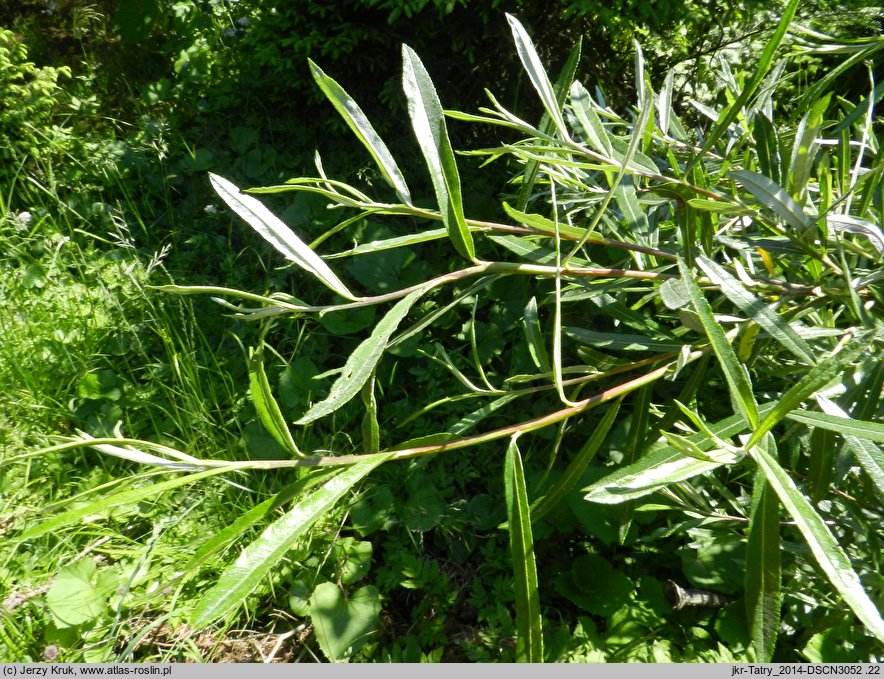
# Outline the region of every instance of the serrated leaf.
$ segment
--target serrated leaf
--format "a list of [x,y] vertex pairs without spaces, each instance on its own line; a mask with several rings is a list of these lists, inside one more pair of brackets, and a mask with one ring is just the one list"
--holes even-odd
[[293,506],[289,511],[266,528],[260,536],[243,550],[234,563],[226,568],[214,586],[200,598],[191,616],[191,624],[195,627],[203,627],[227,614],[257,587],[259,583],[316,521],[324,515],[359,481],[388,458],[391,454],[369,455],[363,460],[345,469]]
[[517,641],[517,660],[538,663],[543,661],[543,637],[538,585],[530,512],[521,457],[517,444],[517,436],[513,436],[506,453],[504,478],[511,552],[515,586]]
[[723,294],[748,317],[759,326],[765,329],[772,337],[807,365],[814,365],[816,361],[812,349],[798,334],[792,326],[745,288],[741,282],[713,260],[701,255],[696,259],[696,263],[712,281],[720,286]]
[[403,87],[408,103],[408,110],[412,125],[431,177],[439,208],[450,239],[458,253],[471,260],[475,259],[473,239],[465,221],[460,180],[441,105],[430,77],[418,56],[409,46],[403,44]]
[[814,558],[831,583],[872,635],[884,642],[884,621],[872,601],[864,590],[862,584],[849,559],[831,533],[823,520],[800,491],[795,486],[792,480],[775,459],[759,446],[750,449],[750,453],[763,472],[767,481],[774,489],[781,502],[794,521],[809,547]]
[[[778,633],[782,595],[780,528],[779,519],[779,504],[776,494],[759,471],[756,478],[756,486],[751,513],[746,554],[746,569],[745,584],[747,617],[758,661],[767,663],[771,661]],[[772,444],[773,438],[768,436],[766,440]]]
[[311,59],[307,60],[314,79],[353,132],[373,157],[387,183],[393,188],[401,201],[407,205],[413,205],[410,193],[402,173],[386,145],[377,133],[360,107],[335,80],[326,75]]
[[334,412],[355,397],[372,374],[383,354],[390,338],[415,302],[428,288],[424,286],[412,292],[394,305],[377,325],[369,337],[361,343],[348,358],[326,399],[316,404],[295,423],[301,425],[309,423]]
[[758,422],[757,408],[747,370],[740,362],[729,343],[720,324],[716,322],[711,307],[694,280],[685,262],[680,257],[678,264],[682,279],[688,291],[695,309],[705,330],[727,381],[734,406],[750,426],[755,427]]
[[350,292],[323,260],[287,226],[259,201],[251,196],[241,193],[235,185],[222,177],[209,173],[210,183],[224,202],[280,253],[288,259],[313,275],[329,288],[341,296],[354,301],[359,299]]
[[803,232],[813,222],[812,218],[805,214],[796,201],[787,193],[785,189],[764,175],[746,170],[729,172],[729,175],[738,181],[764,206],[779,216],[788,224],[799,232]]

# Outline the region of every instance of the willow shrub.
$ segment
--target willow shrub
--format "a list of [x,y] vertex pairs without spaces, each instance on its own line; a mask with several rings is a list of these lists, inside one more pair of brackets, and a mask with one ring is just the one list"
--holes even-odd
[[[327,293],[327,302],[309,303],[286,293],[257,294],[220,287],[167,287],[168,292],[212,294],[242,317],[253,319],[315,314],[328,317],[380,305],[386,312],[338,370],[326,398],[308,405],[293,424],[285,418],[264,369],[264,345],[252,350],[250,390],[261,421],[290,459],[230,462],[193,457],[143,440],[72,438],[54,450],[90,446],[103,452],[188,473],[154,485],[119,492],[30,529],[24,538],[48,532],[96,511],[232,471],[301,468],[303,476],[277,499],[292,506],[244,549],[196,604],[191,624],[201,626],[228,615],[341,498],[379,465],[434,455],[461,455],[476,447],[500,450],[515,582],[519,658],[544,660],[541,606],[531,527],[573,489],[617,422],[624,396],[632,393],[627,445],[617,468],[581,491],[588,502],[619,506],[621,541],[632,528],[636,509],[676,510],[681,516],[665,534],[689,536],[697,526],[722,526],[746,544],[744,595],[755,659],[771,660],[779,631],[801,600],[784,590],[783,553],[799,551],[870,636],[884,641],[884,622],[871,596],[877,549],[874,542],[884,478],[881,384],[881,167],[869,104],[831,100],[825,81],[807,90],[792,120],[774,120],[776,91],[785,71],[775,59],[798,3],[791,2],[757,63],[744,73],[722,74],[726,106],[710,112],[715,122],[699,140],[692,139],[673,110],[671,74],[656,93],[644,74],[640,50],[636,64],[637,106],[624,118],[597,101],[575,77],[577,49],[553,84],[520,22],[508,16],[519,60],[546,113],[535,126],[496,103],[476,115],[444,110],[418,54],[403,46],[403,85],[412,126],[432,180],[433,204],[417,199],[393,156],[361,110],[336,81],[311,62],[313,78],[375,161],[391,199],[380,199],[326,175],[317,156],[318,176],[242,192],[224,178],[211,174],[211,184],[226,204]],[[378,390],[374,377],[386,354],[407,344],[451,372],[446,408],[463,408],[457,425],[417,439],[391,440],[384,413],[391,405]],[[456,155],[449,141],[446,119],[498,126],[513,142],[477,152],[500,164],[506,157],[520,169],[500,222],[471,219],[465,211]],[[427,247],[446,243],[458,264],[414,284],[374,295],[363,296],[332,268],[337,260]],[[316,193],[342,212],[340,223],[309,246],[254,196],[290,192]],[[526,474],[519,444],[548,428],[555,448],[573,424],[594,419],[593,433],[568,460],[551,461],[559,473],[537,477]],[[364,412],[352,451],[303,451],[304,430],[359,402]],[[497,280],[530,279],[522,317],[506,328],[477,322],[476,307]],[[402,225],[429,224],[323,256],[318,245],[368,218]],[[504,375],[480,349],[482,342],[502,333],[516,336],[532,370]],[[448,317],[471,312],[464,360],[422,340]],[[201,558],[228,545],[275,506],[271,498],[200,548]],[[871,58],[882,45],[881,38],[841,46],[852,64],[858,51]],[[401,377],[414,400],[428,393],[413,374]],[[418,422],[440,403],[414,404]],[[331,657],[344,652],[327,639],[324,649]]]

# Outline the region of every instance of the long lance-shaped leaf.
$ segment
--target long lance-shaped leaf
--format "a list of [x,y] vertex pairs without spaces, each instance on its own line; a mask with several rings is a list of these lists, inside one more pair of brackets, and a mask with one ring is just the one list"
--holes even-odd
[[314,79],[353,132],[373,157],[386,181],[395,191],[400,200],[407,205],[413,205],[410,193],[403,175],[387,146],[377,133],[360,107],[336,81],[328,76],[312,60],[308,59],[309,66]]
[[462,200],[460,180],[441,105],[430,77],[418,56],[409,46],[403,44],[403,87],[408,103],[408,109],[413,128],[430,174],[440,211],[451,241],[458,253],[471,260],[476,260],[473,239],[465,220]]
[[511,28],[516,47],[517,53],[532,84],[539,96],[546,112],[550,117],[563,140],[569,141],[570,139],[554,89],[530,38],[521,23],[510,14],[506,14],[506,18]]
[[749,451],[763,472],[767,481],[774,489],[783,505],[804,537],[816,561],[831,583],[857,616],[866,626],[869,633],[884,643],[884,621],[872,601],[863,589],[861,581],[852,567],[849,559],[831,533],[823,520],[805,497],[795,486],[792,480],[775,459],[768,454],[762,447],[756,446]]
[[718,264],[705,256],[699,256],[696,262],[712,281],[720,286],[722,293],[756,324],[769,332],[772,337],[807,365],[815,365],[814,354],[810,347],[786,321],[745,288],[741,282]]
[[737,180],[763,205],[778,215],[786,222],[800,233],[810,225],[812,218],[805,214],[799,205],[782,187],[763,175],[747,170],[729,172],[730,176]]
[[600,448],[612,426],[619,411],[623,399],[618,399],[608,409],[603,417],[595,427],[593,433],[562,474],[539,502],[534,507],[531,512],[531,519],[534,523],[551,511],[559,502],[565,498],[579,481],[590,462]]
[[301,425],[306,424],[332,413],[348,402],[359,393],[363,386],[370,377],[381,358],[390,338],[417,299],[429,288],[425,286],[415,290],[399,301],[376,326],[370,336],[359,345],[348,358],[338,378],[332,386],[326,399],[316,404],[295,423]]
[[[850,432],[850,425],[852,421],[844,410],[828,399],[818,395],[817,400],[823,410],[830,416],[835,416],[839,419],[848,423],[839,431],[843,436],[848,449],[852,452],[875,486],[879,494],[884,498],[884,455],[880,447],[862,439]],[[884,430],[884,425],[877,425],[877,428]]]
[[246,597],[316,521],[324,515],[359,481],[388,458],[389,454],[366,456],[365,460],[343,470],[320,488],[299,502],[283,516],[270,525],[258,538],[244,549],[234,563],[223,572],[216,583],[198,602],[191,616],[191,624],[195,627],[203,627],[228,613]]
[[[560,110],[564,103],[571,85],[574,81],[582,50],[582,38],[580,38],[570,54],[557,79],[554,89],[556,95],[557,107]],[[523,174],[522,185],[518,193],[517,204],[520,210],[525,210],[527,206],[533,190],[541,163],[539,159],[528,161]],[[555,124],[549,114],[544,114],[539,127],[540,131],[547,135],[551,134]]]
[[518,633],[517,648],[517,660],[535,663],[543,662],[543,648],[542,625],[537,574],[530,514],[523,465],[517,442],[518,434],[511,438],[506,455],[504,477],[511,553],[514,575],[516,602],[516,624]]
[[740,113],[742,109],[754,94],[772,66],[776,52],[783,40],[798,7],[800,0],[790,0],[786,7],[782,10],[780,21],[773,35],[767,44],[754,70],[754,74],[735,101],[721,114],[713,128],[706,137],[702,147],[691,161],[686,173],[699,161],[720,138]]
[[[779,511],[779,503],[776,495],[759,470],[756,475],[756,484],[751,513],[747,546],[745,584],[747,617],[758,662],[771,662],[779,626],[782,595],[781,590],[781,557]],[[764,440],[772,445],[774,440],[769,436]]]
[[847,346],[841,349],[838,353],[826,357],[806,374],[783,395],[774,408],[754,429],[752,436],[746,444],[746,448],[751,448],[755,444],[790,412],[796,408],[805,400],[824,387],[837,377],[867,349],[868,345],[863,336],[855,339]]
[[[583,489],[587,501],[605,504],[616,504],[645,496],[668,486],[707,472],[723,465],[743,459],[741,455],[722,456],[721,451],[716,451],[717,459],[704,460],[689,456],[674,446],[666,446],[648,452],[634,464],[619,469]],[[744,432],[747,427],[742,415],[738,414],[707,427],[717,439],[726,439]],[[704,452],[712,450],[718,444],[704,433],[697,433],[684,438]],[[774,403],[759,406],[759,411],[762,415],[774,407]]]
[[257,413],[262,424],[278,443],[288,452],[299,458],[304,457],[294,441],[276,400],[273,395],[263,364],[263,352],[260,348],[258,352],[251,352],[249,370],[250,392]]
[[737,357],[730,345],[721,326],[715,321],[712,310],[692,276],[690,271],[683,260],[679,259],[679,269],[690,296],[693,305],[705,330],[727,381],[734,405],[738,412],[742,414],[747,424],[754,428],[758,422],[758,413],[748,373]]
[[241,192],[234,184],[220,176],[210,173],[209,176],[212,186],[225,203],[286,258],[312,274],[333,291],[350,300],[359,299],[350,292],[323,260],[304,243],[297,235],[258,200]]

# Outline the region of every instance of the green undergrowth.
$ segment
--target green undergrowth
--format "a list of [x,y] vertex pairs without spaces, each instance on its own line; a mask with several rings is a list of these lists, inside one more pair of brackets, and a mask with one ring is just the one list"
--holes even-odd
[[[882,343],[880,119],[874,115],[881,37],[835,37],[792,21],[798,2],[790,2],[767,30],[733,49],[657,74],[634,45],[634,105],[615,106],[582,77],[579,42],[550,75],[525,25],[507,14],[514,55],[509,66],[533,97],[535,114],[509,109],[492,96],[478,112],[447,110],[418,51],[402,47],[402,117],[387,126],[412,127],[421,169],[402,163],[328,66],[309,61],[310,77],[357,139],[363,170],[338,178],[316,153],[315,173],[242,191],[205,155],[192,175],[211,168],[205,226],[156,249],[142,247],[147,230],[176,209],[173,199],[137,211],[133,185],[121,180],[122,199],[71,202],[46,175],[13,177],[3,195],[0,373],[4,430],[0,564],[0,657],[18,660],[217,660],[673,662],[850,662],[882,660],[881,497],[884,491]],[[474,126],[496,141],[464,152],[450,141]],[[490,177],[478,186],[504,187],[479,201],[465,164]],[[236,655],[236,639],[250,639],[261,657]]]

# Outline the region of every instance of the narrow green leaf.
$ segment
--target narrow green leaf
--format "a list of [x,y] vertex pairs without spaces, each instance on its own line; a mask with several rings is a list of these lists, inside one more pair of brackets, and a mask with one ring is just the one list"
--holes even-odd
[[537,574],[530,514],[523,467],[516,436],[512,437],[507,450],[504,475],[511,554],[515,583],[517,642],[517,661],[536,663],[543,662],[543,638]]
[[283,448],[296,457],[300,458],[304,457],[294,441],[285,419],[273,394],[263,365],[263,352],[260,348],[256,353],[250,349],[249,372],[250,392],[255,409],[263,426]]
[[803,362],[809,365],[815,365],[815,359],[813,351],[810,347],[786,321],[745,288],[741,282],[720,265],[705,256],[701,256],[696,259],[696,263],[712,281],[720,286],[723,294],[748,317],[758,325],[768,331],[772,337],[790,351]]
[[458,253],[471,260],[475,260],[473,239],[465,221],[460,180],[443,113],[435,88],[424,66],[415,52],[408,45],[403,45],[403,87],[408,103],[408,109],[413,128],[430,174],[440,211],[450,239]]
[[868,335],[856,338],[837,353],[824,358],[785,393],[774,408],[754,430],[753,435],[746,444],[747,449],[759,442],[764,434],[768,432],[790,412],[796,408],[804,401],[842,374],[846,367],[852,364],[868,347]]
[[[556,233],[556,223],[552,220],[541,215],[533,213],[527,213],[514,209],[504,201],[502,205],[506,213],[510,218],[527,227],[553,235]],[[559,234],[571,237],[582,237],[585,233],[585,229],[575,227],[565,224],[559,224]]]
[[780,159],[779,143],[777,132],[769,118],[764,114],[760,112],[754,118],[753,136],[756,140],[756,153],[758,160],[758,165],[762,175],[767,177],[777,184],[781,182],[780,168],[781,164]]
[[412,292],[392,307],[374,329],[370,336],[359,345],[348,358],[337,379],[332,386],[326,399],[316,404],[295,423],[303,425],[330,414],[335,411],[355,397],[372,374],[385,351],[388,341],[415,302],[428,288],[424,286]]
[[323,256],[323,260],[327,260],[385,251],[414,245],[444,238],[447,236],[447,230],[443,228],[430,230],[419,233],[362,243],[348,250]]
[[655,244],[651,237],[651,233],[647,216],[640,206],[634,184],[631,176],[626,174],[614,190],[614,197],[622,214],[625,225],[635,242],[646,246]]
[[679,351],[684,343],[667,340],[655,339],[640,335],[592,331],[584,328],[564,327],[563,332],[576,342],[596,347],[626,351],[647,351],[668,352]]
[[[825,497],[834,478],[836,445],[837,436],[835,432],[821,428],[813,428],[810,439],[810,450],[808,466],[807,481],[810,498],[817,502]],[[792,414],[786,416],[791,418]]]
[[594,429],[593,433],[564,471],[543,497],[534,507],[531,512],[531,521],[535,522],[551,511],[555,506],[567,496],[579,481],[589,464],[605,440],[618,414],[623,398],[612,403]]
[[763,175],[747,170],[730,172],[729,175],[738,181],[763,205],[775,213],[796,230],[802,232],[813,222],[812,218],[805,214],[801,208],[789,194],[782,187]]
[[380,449],[380,440],[379,425],[377,415],[377,403],[375,395],[375,372],[373,371],[370,376],[361,389],[362,400],[366,411],[363,417],[362,426],[363,450],[369,453],[377,453]]
[[815,162],[819,145],[818,136],[825,112],[829,105],[832,93],[829,93],[814,103],[811,109],[802,118],[795,133],[795,138],[790,163],[791,195],[800,199],[806,188]]
[[[846,427],[839,431],[844,438],[847,448],[852,452],[875,486],[879,495],[884,496],[884,454],[880,447],[849,433]],[[818,395],[817,400],[824,411],[831,416],[835,416],[843,420],[850,416],[836,404],[824,397]],[[877,429],[884,429],[884,425],[877,424]]]
[[318,489],[292,507],[287,513],[273,523],[254,541],[244,549],[234,563],[225,569],[214,586],[200,598],[191,616],[191,623],[195,628],[203,627],[228,613],[256,588],[258,584],[317,520],[327,513],[351,488],[370,472],[391,456],[387,454],[366,456],[364,460],[343,470]]
[[562,139],[566,140],[570,139],[564,120],[559,103],[548,76],[529,36],[521,24],[511,14],[505,14],[506,18],[510,26],[516,47],[517,53],[532,84],[539,96],[546,112],[552,120]]
[[410,193],[402,173],[386,145],[377,133],[360,107],[335,80],[326,75],[311,59],[307,60],[314,79],[353,132],[373,157],[386,181],[395,191],[400,200],[407,205],[413,205]]
[[67,526],[83,522],[88,517],[98,515],[116,507],[132,505],[155,495],[160,495],[170,490],[220,474],[230,472],[249,465],[249,463],[235,464],[190,474],[162,482],[105,496],[87,505],[78,507],[50,519],[23,532],[18,538],[22,540],[32,539],[48,533],[54,533]]
[[532,296],[524,309],[522,321],[529,352],[536,367],[543,372],[551,372],[549,358],[543,338],[543,335],[538,316],[538,308],[536,298]]
[[705,330],[727,381],[734,405],[738,412],[743,415],[747,424],[754,428],[758,422],[757,408],[747,370],[740,362],[729,343],[721,326],[715,321],[712,310],[683,260],[679,257],[679,268],[693,305]]
[[[749,535],[747,544],[745,584],[747,617],[758,662],[771,662],[778,633],[782,595],[780,528],[779,519],[779,504],[776,494],[764,478],[763,472],[758,471],[750,518]],[[773,440],[770,436],[765,439],[772,445]]]
[[778,25],[757,63],[753,65],[754,75],[745,85],[739,96],[722,112],[713,128],[706,137],[702,146],[690,164],[689,170],[698,162],[721,137],[740,113],[742,109],[754,94],[770,69],[777,51],[785,36],[799,4],[799,0],[789,0],[788,4],[783,8]]
[[[557,102],[557,108],[561,109],[565,102],[569,88],[574,79],[581,55],[582,49],[582,38],[579,38],[577,44],[572,50],[558,77],[554,88]],[[519,191],[517,203],[520,209],[525,209],[531,196],[541,164],[539,160],[532,160],[527,163],[524,171],[522,185]],[[549,114],[544,114],[538,129],[545,135],[550,135],[555,125]]]
[[884,643],[884,621],[872,601],[863,589],[860,579],[853,569],[849,559],[831,533],[823,520],[805,497],[795,486],[792,480],[775,459],[760,447],[753,447],[749,452],[763,472],[768,483],[773,487],[781,502],[804,537],[816,561],[836,590],[874,637]]
[[[587,501],[605,504],[618,504],[625,501],[639,498],[671,485],[704,473],[728,463],[739,461],[743,457],[735,454],[730,461],[723,457],[711,462],[688,457],[672,445],[650,450],[634,464],[619,469],[583,489]],[[742,415],[738,414],[709,426],[709,430],[719,439],[727,439],[744,432],[747,427]],[[685,437],[702,451],[707,452],[717,447],[718,443],[702,432]],[[775,404],[771,403],[758,407],[761,415],[771,410]]]
[[614,157],[614,152],[608,133],[595,110],[594,102],[590,94],[579,81],[574,81],[571,87],[570,94],[571,107],[580,126],[585,142],[594,150],[610,158]]
[[866,421],[853,419],[846,415],[833,414],[832,412],[820,413],[800,409],[791,411],[786,417],[788,419],[807,424],[813,427],[854,436],[863,439],[871,441],[884,442],[884,423]]
[[225,203],[286,258],[312,274],[333,291],[349,300],[358,300],[337,277],[324,261],[315,253],[287,226],[255,198],[240,192],[238,188],[223,177],[210,173],[209,176],[212,186]]

